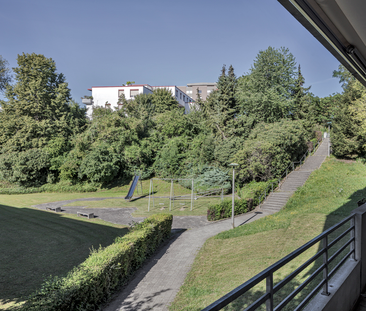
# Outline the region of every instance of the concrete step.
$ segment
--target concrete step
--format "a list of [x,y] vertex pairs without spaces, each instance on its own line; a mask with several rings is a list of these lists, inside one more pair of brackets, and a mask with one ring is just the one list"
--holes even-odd
[[299,187],[303,186],[310,175],[315,169],[318,169],[324,160],[328,150],[327,147],[327,142],[319,146],[319,147],[313,156],[308,157],[299,169],[295,171],[289,172],[289,173],[279,189],[276,191],[269,194],[266,199],[261,206],[261,210],[270,214],[274,213],[278,211],[284,206],[285,206],[289,199],[292,195]]

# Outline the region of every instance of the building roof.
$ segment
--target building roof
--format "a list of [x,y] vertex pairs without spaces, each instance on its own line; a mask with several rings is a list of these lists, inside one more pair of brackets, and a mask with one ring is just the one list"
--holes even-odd
[[208,82],[210,83],[206,82],[201,82],[203,83],[191,83],[187,84],[188,88],[189,86],[193,86],[208,85],[212,85],[214,86],[218,83],[214,82]]
[[360,0],[278,0],[307,30],[343,64],[362,84],[366,86],[366,20],[364,15],[366,11],[366,1]]

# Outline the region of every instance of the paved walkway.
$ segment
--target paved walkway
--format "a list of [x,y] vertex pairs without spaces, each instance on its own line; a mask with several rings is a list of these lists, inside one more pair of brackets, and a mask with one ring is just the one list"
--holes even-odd
[[[231,229],[231,220],[225,220],[206,225],[206,226],[185,231],[179,235],[163,248],[140,269],[137,274],[124,290],[118,295],[116,299],[103,309],[105,311],[128,310],[167,310],[167,307],[174,299],[184,281],[199,250],[207,239],[223,231]],[[255,220],[267,215],[269,215],[264,213],[252,212],[235,218],[235,225],[238,226]]]
[[[198,252],[207,239],[223,231],[231,229],[231,219],[210,223],[206,220],[206,216],[174,216],[173,228],[190,228],[190,230],[176,233],[174,237],[139,269],[131,281],[112,302],[102,310],[107,311],[134,310],[168,310],[168,306],[174,299],[185,279]],[[324,160],[327,154],[328,139],[325,139],[314,155],[308,158],[300,169],[291,173],[281,187],[280,191],[272,193],[261,207],[252,212],[235,217],[235,226],[243,225],[276,212],[285,205],[288,199],[298,187],[304,183],[312,171],[318,168]],[[116,223],[128,224],[134,221],[140,221],[141,219],[132,217],[131,213],[134,209],[92,209],[101,218]],[[70,207],[62,206],[74,201],[97,200],[102,200],[107,198],[94,198],[90,199],[82,199],[42,204],[34,207],[43,209],[60,206],[65,212],[72,213],[80,211],[81,207]]]

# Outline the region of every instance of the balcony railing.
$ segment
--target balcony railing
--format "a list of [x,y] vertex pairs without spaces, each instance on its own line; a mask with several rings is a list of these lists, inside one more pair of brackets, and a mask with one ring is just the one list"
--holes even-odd
[[[329,295],[329,280],[336,272],[348,259],[355,260],[355,213],[324,232],[282,259],[263,271],[204,309],[204,311],[211,311],[224,309],[229,310],[243,310],[243,306],[251,304],[244,309],[246,311],[253,311],[264,306],[266,311],[277,311],[282,310],[312,281],[321,275],[321,279],[310,292],[307,289],[306,297],[290,310],[302,310],[316,294],[320,291],[325,295]],[[318,252],[297,268],[287,276],[276,284],[274,284],[274,273],[317,244],[320,243]],[[313,267],[313,271],[307,279],[299,285],[289,294],[285,297],[276,300],[278,305],[274,306],[274,298],[279,291],[297,277],[302,272],[316,262],[319,264]],[[236,301],[262,281],[266,281],[266,289],[264,294],[253,302],[249,302],[246,300]],[[237,301],[235,306],[227,306],[231,303]],[[333,246],[337,249],[333,249],[331,254],[330,250]],[[332,234],[332,242],[329,236]],[[343,230],[340,234],[338,229]],[[330,270],[331,263],[333,268]]]

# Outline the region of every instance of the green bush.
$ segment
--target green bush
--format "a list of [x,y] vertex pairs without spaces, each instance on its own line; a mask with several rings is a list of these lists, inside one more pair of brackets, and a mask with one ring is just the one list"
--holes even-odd
[[139,268],[146,258],[153,253],[163,240],[170,235],[173,216],[168,214],[151,215],[141,224],[139,224],[132,229],[130,233],[122,237],[117,238],[113,244],[107,247],[92,251],[91,255],[82,263],[71,271],[66,277],[60,278],[58,277],[46,279],[41,288],[30,296],[26,302],[18,309],[22,311],[34,311],[38,310],[47,311],[56,310],[60,311],[81,310],[96,310],[98,305],[106,301],[111,295],[117,286],[127,281],[132,272]]
[[0,156],[0,179],[15,183],[21,186],[29,187],[30,186],[38,186],[46,183],[50,165],[48,153],[43,149],[38,149],[35,148],[24,151],[7,153]]
[[267,194],[269,190],[273,190],[271,185],[273,182],[273,188],[276,188],[278,184],[278,179],[275,179],[264,182],[257,182],[253,181],[247,184],[240,190],[239,191],[239,196],[243,199],[249,199],[249,198],[253,199],[253,203],[255,207],[256,206],[260,204],[262,202],[259,201],[264,193],[265,190],[268,189]]
[[307,143],[307,133],[303,126],[301,121],[283,121],[270,124],[259,124],[254,128],[249,137],[242,146],[242,149],[235,154],[233,161],[239,164],[237,171],[238,175],[238,182],[242,185],[253,180],[258,181],[265,181],[280,176],[291,161],[297,161],[301,158],[308,148]]
[[[207,218],[209,221],[213,221],[231,217],[232,213],[232,201],[230,200],[225,200],[221,202],[220,203],[209,206],[207,212]],[[253,209],[253,200],[251,199],[235,199],[234,202],[234,215],[237,215],[245,213]]]
[[[278,184],[278,180],[274,179],[266,182],[257,182],[253,181],[248,184],[241,190],[239,192],[241,199],[234,199],[234,215],[246,213],[252,210],[263,201],[264,197],[263,195],[267,188],[267,193],[272,190],[271,184],[273,183],[274,189]],[[207,219],[210,221],[218,220],[231,217],[232,211],[232,200],[225,200],[219,203],[209,206],[207,213]]]

